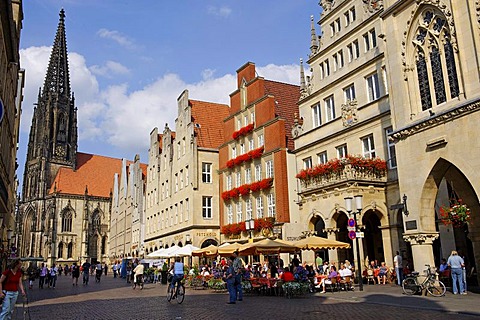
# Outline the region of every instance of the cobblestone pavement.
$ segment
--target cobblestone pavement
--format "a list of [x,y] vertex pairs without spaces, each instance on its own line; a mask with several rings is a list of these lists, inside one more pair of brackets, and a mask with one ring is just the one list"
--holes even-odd
[[246,295],[243,301],[233,305],[227,305],[228,297],[227,293],[215,293],[209,290],[193,290],[187,288],[185,300],[180,306],[175,302],[168,303],[165,298],[166,286],[159,284],[146,284],[144,290],[135,290],[122,279],[114,279],[110,276],[102,277],[101,283],[90,282],[89,286],[72,286],[70,277],[60,276],[55,289],[38,289],[38,281],[34,283],[34,290],[28,290],[28,308],[24,308],[20,296],[13,319],[158,319],[173,320],[230,319],[255,319],[267,317],[278,320],[287,319],[341,319],[345,318],[366,319],[378,318],[383,320],[392,319],[469,319],[478,319],[480,315],[480,295],[468,293],[465,297],[449,293],[444,297],[439,298],[419,296],[406,296],[401,294],[401,288],[396,286],[365,286],[364,292],[339,292],[323,294],[317,293],[300,298],[288,299],[283,297],[269,296]]

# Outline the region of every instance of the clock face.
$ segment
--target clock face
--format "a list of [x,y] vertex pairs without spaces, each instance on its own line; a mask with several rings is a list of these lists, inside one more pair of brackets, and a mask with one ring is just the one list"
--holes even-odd
[[65,156],[66,153],[65,148],[66,147],[61,146],[57,146],[55,150],[56,151],[56,155],[61,156]]

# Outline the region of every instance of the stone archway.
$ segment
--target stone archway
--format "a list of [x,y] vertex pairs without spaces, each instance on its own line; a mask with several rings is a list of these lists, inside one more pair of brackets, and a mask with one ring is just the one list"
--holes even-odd
[[347,214],[340,210],[334,217],[336,221],[336,240],[339,241],[349,243],[351,247],[350,249],[342,250],[337,250],[338,262],[345,262],[343,261],[348,260],[351,262],[355,261],[354,256],[353,250],[354,246],[353,241],[349,238],[348,233],[347,224],[348,226],[348,218]]
[[[310,227],[309,230],[313,229],[314,231],[315,236],[321,237],[324,238],[328,238],[327,230],[326,227],[325,222],[321,216],[319,215],[313,215],[309,223]],[[320,254],[320,256],[323,260],[324,261],[329,261],[329,254],[328,250],[324,249],[323,250],[319,250],[314,253],[316,253]]]
[[218,242],[216,240],[212,239],[206,239],[206,240],[202,242],[201,247],[202,248],[209,247],[207,246],[213,245],[218,246]]
[[[480,263],[480,211],[479,198],[474,189],[470,181],[456,165],[442,158],[440,158],[429,173],[422,190],[419,214],[419,219],[421,226],[421,232],[425,234],[434,234],[432,244],[428,248],[421,248],[414,257],[414,261],[417,268],[423,266],[423,259],[422,264],[418,263],[419,256],[426,255],[434,262],[437,264],[441,258],[447,258],[452,250],[456,250],[462,253],[465,258],[467,266],[467,276],[472,274],[471,269],[476,270]],[[471,219],[469,223],[457,228],[442,223],[439,215],[441,207],[448,207],[451,203],[452,198],[461,199],[471,210]],[[479,280],[477,271],[477,278],[469,277],[468,282],[477,284]],[[412,250],[417,243],[414,239],[412,246]]]
[[380,228],[381,225],[380,218],[377,212],[378,211],[370,210],[364,214],[362,219],[364,236],[363,242],[364,254],[370,260],[378,260],[378,263],[385,262],[384,244],[383,243],[382,232]]

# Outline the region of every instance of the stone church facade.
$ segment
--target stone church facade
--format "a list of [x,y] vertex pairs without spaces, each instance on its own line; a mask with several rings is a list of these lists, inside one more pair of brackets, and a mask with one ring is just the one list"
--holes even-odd
[[21,256],[41,257],[48,265],[81,262],[87,259],[105,261],[108,251],[108,234],[110,226],[111,203],[114,174],[120,172],[121,160],[102,156],[77,152],[77,110],[73,93],[71,89],[65,31],[65,14],[62,8],[43,88],[39,92],[30,130],[22,193],[17,220],[18,245]]

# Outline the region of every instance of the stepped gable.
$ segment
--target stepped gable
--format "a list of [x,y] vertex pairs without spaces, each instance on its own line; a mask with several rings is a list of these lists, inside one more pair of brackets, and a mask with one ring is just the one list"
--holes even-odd
[[113,187],[115,172],[120,174],[122,166],[122,160],[114,158],[78,152],[77,155],[77,169],[74,171],[73,169],[64,167],[60,168],[49,190],[49,194],[53,194],[56,185],[56,192],[61,194],[84,195],[87,187],[89,195],[103,197],[109,197]]
[[290,151],[294,150],[294,143],[293,138],[291,132],[294,122],[294,116],[299,113],[299,109],[298,102],[300,98],[300,86],[284,83],[269,80],[265,80],[265,90],[266,94],[273,95],[276,101],[275,106],[275,113],[281,118],[285,120],[286,132],[288,139],[287,147]]
[[223,120],[229,116],[229,105],[193,100],[188,99],[191,106],[192,121],[194,122],[194,127],[197,137],[198,145],[199,147],[216,149],[224,142]]

